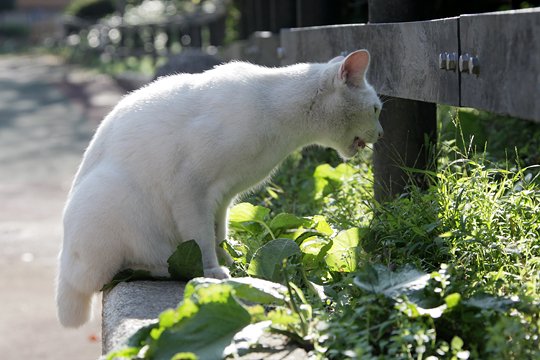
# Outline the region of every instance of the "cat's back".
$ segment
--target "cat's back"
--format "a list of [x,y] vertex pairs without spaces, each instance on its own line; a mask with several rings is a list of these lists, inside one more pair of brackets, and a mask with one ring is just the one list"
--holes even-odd
[[169,111],[176,110],[183,107],[192,108],[211,103],[214,99],[226,98],[230,100],[250,98],[260,90],[273,86],[282,87],[287,85],[287,80],[297,77],[305,77],[317,64],[298,64],[286,67],[271,68],[240,61],[233,61],[215,67],[202,73],[194,74],[177,74],[161,77],[149,84],[127,95],[116,107],[112,113],[113,117],[120,117],[127,112]]
[[246,125],[242,121],[259,117],[262,107],[271,106],[273,94],[288,93],[293,97],[302,92],[291,85],[291,79],[298,77],[306,78],[306,73],[313,70],[313,64],[299,64],[287,67],[271,68],[260,66],[245,62],[233,61],[199,74],[178,74],[161,77],[149,84],[125,96],[102,122],[87,153],[87,163],[94,164],[101,158],[114,154],[120,158],[141,151],[165,151],[167,146],[173,147],[177,142],[192,143],[202,132],[209,134],[214,130],[223,130],[223,123],[227,122],[227,128],[242,127]]

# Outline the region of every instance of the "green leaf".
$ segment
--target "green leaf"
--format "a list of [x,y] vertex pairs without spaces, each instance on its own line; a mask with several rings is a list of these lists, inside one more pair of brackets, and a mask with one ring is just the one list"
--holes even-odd
[[500,312],[505,312],[511,308],[516,306],[519,300],[505,297],[499,297],[483,293],[481,293],[476,295],[469,299],[463,301],[463,305],[464,304],[470,307],[487,310],[494,310]]
[[320,199],[328,193],[332,186],[335,187],[339,187],[344,181],[349,179],[355,174],[356,170],[351,166],[344,163],[339,165],[335,168],[328,164],[323,164],[318,166],[315,170],[313,176],[315,184],[314,195],[314,199]]
[[451,341],[451,348],[456,351],[461,350],[464,344],[463,340],[459,337],[458,336],[454,336]]
[[333,235],[334,231],[328,223],[325,217],[321,215],[314,215],[312,221],[316,224],[315,229],[316,231],[325,235],[329,236]]
[[116,274],[110,282],[106,284],[102,287],[101,291],[107,291],[112,289],[118,284],[122,282],[126,282],[148,280],[162,280],[166,278],[160,277],[156,277],[152,276],[150,272],[146,270],[141,270],[125,269]]
[[248,268],[247,273],[250,275],[273,281],[279,282],[282,278],[281,269],[283,261],[291,256],[300,254],[300,248],[292,239],[277,239],[269,242],[257,250],[252,259]]
[[300,246],[301,251],[305,254],[318,255],[324,247],[330,243],[330,241],[326,239],[317,237],[310,237],[302,242]]
[[357,248],[360,241],[361,229],[357,228],[352,228],[348,230],[340,232],[332,241],[332,246],[328,250],[325,259],[327,265],[331,271],[347,272],[351,272],[355,270],[357,266]]
[[355,168],[345,163],[341,163],[335,168],[328,164],[323,164],[316,167],[313,177],[318,178],[324,178],[341,183],[345,180],[350,179],[356,172]]
[[198,277],[204,276],[201,251],[198,245],[193,239],[180,244],[168,260],[168,270],[172,278],[176,280],[186,281]]
[[270,223],[269,226],[275,234],[278,230],[282,231],[288,229],[293,229],[297,228],[301,226],[305,226],[310,223],[310,220],[304,219],[288,213],[280,213],[273,218]]
[[176,354],[170,359],[173,360],[198,360],[198,358],[194,353],[188,352],[181,352]]
[[[220,283],[197,287],[187,299],[186,296],[177,310],[180,318],[178,322],[162,331],[160,335],[150,343],[146,356],[156,360],[167,360],[179,353],[194,353],[199,359],[221,359],[225,348],[230,344],[235,334],[250,323],[251,317],[249,313],[233,296],[234,289],[229,285]],[[184,309],[188,309],[187,313],[183,315]]]
[[270,212],[270,209],[260,206],[255,206],[249,203],[239,203],[230,209],[229,214],[229,221],[234,223],[253,222],[265,222],[267,217]]
[[140,349],[137,347],[128,347],[112,352],[108,353],[106,357],[106,360],[113,360],[125,358],[126,359],[132,359],[139,353]]
[[390,271],[389,269],[381,265],[377,265],[365,270],[368,273],[360,274],[354,279],[354,284],[364,290],[375,293],[382,294],[392,298],[395,298],[403,294],[407,294],[425,288],[431,276],[414,268],[407,266],[395,272]]
[[195,292],[198,287],[213,284],[220,283],[229,285],[234,289],[236,297],[244,301],[262,304],[276,304],[280,305],[285,303],[288,292],[286,287],[278,283],[267,281],[262,279],[247,277],[242,278],[233,278],[221,280],[206,278],[199,278],[191,280],[186,286],[184,292],[184,296],[190,296]]
[[446,304],[449,309],[458,306],[461,300],[461,295],[458,293],[453,293],[449,295],[447,295],[444,299]]

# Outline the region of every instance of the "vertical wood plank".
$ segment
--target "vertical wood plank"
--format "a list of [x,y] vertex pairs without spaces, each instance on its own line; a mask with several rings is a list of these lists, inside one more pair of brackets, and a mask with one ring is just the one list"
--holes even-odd
[[[381,112],[380,119],[382,125],[386,132],[385,137],[375,144],[373,157],[375,198],[379,201],[385,201],[402,193],[411,179],[403,167],[426,169],[429,164],[434,164],[430,160],[431,149],[436,142],[436,107],[434,103],[407,100],[398,98],[390,98],[391,104],[387,104],[386,111]],[[413,21],[422,19],[426,16],[419,7],[411,7],[419,2],[412,0],[369,0],[369,16],[370,22],[377,23],[391,21]],[[416,45],[426,39],[421,38],[409,43],[409,37],[404,37],[400,40],[415,47],[415,53],[419,51]],[[403,57],[400,63],[408,63],[407,58]],[[424,185],[421,179],[418,185]],[[407,48],[400,48],[403,53]],[[415,71],[414,66],[410,70]],[[403,72],[394,72],[400,74]]]

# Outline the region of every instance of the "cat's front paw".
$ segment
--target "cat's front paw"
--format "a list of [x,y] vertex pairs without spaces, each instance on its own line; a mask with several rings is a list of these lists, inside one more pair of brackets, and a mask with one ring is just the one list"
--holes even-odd
[[214,267],[206,269],[204,269],[204,276],[206,277],[218,279],[226,279],[230,278],[230,274],[228,269],[225,267],[217,266],[219,267]]

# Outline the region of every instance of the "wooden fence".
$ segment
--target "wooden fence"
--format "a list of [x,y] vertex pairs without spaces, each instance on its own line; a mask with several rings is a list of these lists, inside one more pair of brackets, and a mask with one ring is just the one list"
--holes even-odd
[[288,64],[306,61],[326,61],[338,54],[361,48],[369,49],[373,59],[372,66],[368,74],[369,80],[380,94],[394,97],[478,108],[540,122],[540,9],[468,15],[430,21],[399,23],[328,26],[308,28],[286,29],[281,32],[281,43],[284,54],[283,63]]
[[[339,54],[343,54],[359,48],[369,49],[373,60],[367,76],[379,94],[399,99],[415,100],[411,104],[437,103],[477,108],[530,120],[540,123],[540,8],[522,10],[468,15],[442,19],[414,22],[324,26],[318,27],[285,29],[281,31],[282,63],[289,64],[300,62],[325,61]],[[389,185],[401,176],[396,168],[404,166],[425,167],[427,160],[418,164],[418,157],[415,153],[400,164],[387,165],[392,156],[384,156],[381,162],[377,153],[388,152],[388,147],[393,146],[396,154],[403,154],[411,144],[410,139],[415,138],[422,142],[426,132],[423,125],[432,121],[413,120],[409,128],[394,132],[387,141],[386,148],[375,146],[375,167],[376,183],[383,184],[379,189],[379,199],[382,192],[399,193],[403,188],[403,182],[395,188]],[[392,119],[385,124],[385,138],[390,126],[400,128],[400,118],[409,115],[396,113],[401,110],[406,112],[408,108],[392,108]],[[377,167],[392,166],[393,171],[377,171]],[[409,139],[408,144],[396,145],[391,142],[404,142],[400,138]]]

